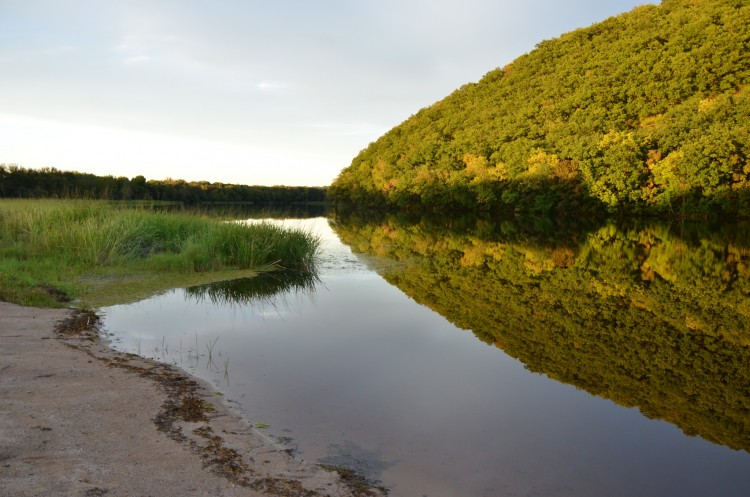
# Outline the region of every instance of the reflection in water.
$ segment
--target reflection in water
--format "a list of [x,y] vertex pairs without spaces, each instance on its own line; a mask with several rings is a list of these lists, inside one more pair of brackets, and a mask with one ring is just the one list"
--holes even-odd
[[190,287],[184,290],[186,298],[202,303],[207,300],[214,305],[232,307],[272,305],[278,300],[293,295],[313,293],[320,280],[316,272],[282,271],[275,271],[261,274],[252,278],[243,278]]
[[282,221],[287,225],[309,229],[321,236],[323,249],[317,261],[319,283],[271,273],[260,279],[175,291],[134,304],[106,308],[105,324],[118,348],[178,364],[215,385],[268,435],[293,445],[304,460],[348,466],[384,483],[395,497],[492,497],[509,495],[696,497],[711,495],[744,497],[750,485],[748,444],[750,253],[750,231],[681,226],[560,226],[548,220],[519,223],[474,218],[357,220],[337,217]]
[[387,280],[420,303],[438,312],[460,328],[472,330],[478,338],[521,360],[527,368],[629,407],[638,407],[645,416],[667,420],[686,432],[735,449],[750,450],[750,244],[736,236],[749,230],[702,232],[681,224],[678,231],[661,225],[620,229],[611,224],[583,233],[577,230],[532,230],[509,223],[475,222],[471,230],[463,223],[437,227],[435,222],[405,223],[394,218],[366,224],[339,218],[334,230],[357,252],[408,262],[402,272],[383,274]]

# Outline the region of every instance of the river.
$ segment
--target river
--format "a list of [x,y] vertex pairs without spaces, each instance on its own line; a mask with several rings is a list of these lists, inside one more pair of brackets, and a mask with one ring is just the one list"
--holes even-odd
[[352,467],[388,488],[393,497],[552,496],[746,496],[750,490],[750,249],[744,228],[667,225],[563,227],[482,219],[407,220],[396,217],[368,220],[332,216],[274,221],[316,232],[323,241],[316,277],[270,273],[254,279],[172,291],[136,303],[104,308],[104,327],[116,348],[173,363],[210,382],[253,423],[306,460]]

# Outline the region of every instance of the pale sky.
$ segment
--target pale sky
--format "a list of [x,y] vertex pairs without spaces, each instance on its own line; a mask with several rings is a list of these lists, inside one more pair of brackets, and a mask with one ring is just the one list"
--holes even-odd
[[0,0],[0,163],[36,168],[47,167],[116,176],[216,181],[241,184],[326,186],[372,141],[419,110],[534,48],[537,43],[653,1],[638,0],[55,0]]

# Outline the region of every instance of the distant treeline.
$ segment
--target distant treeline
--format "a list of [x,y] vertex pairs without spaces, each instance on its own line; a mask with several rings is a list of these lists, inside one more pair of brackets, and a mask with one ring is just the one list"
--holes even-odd
[[206,181],[190,182],[172,179],[158,180],[148,180],[140,175],[133,178],[108,176],[99,176],[92,174],[58,170],[54,168],[30,169],[12,165],[0,164],[0,197],[21,198],[69,198],[115,200],[179,201],[188,204],[195,204],[208,202],[219,203],[288,204],[301,203],[318,203],[326,201],[326,187],[258,186],[212,183]]

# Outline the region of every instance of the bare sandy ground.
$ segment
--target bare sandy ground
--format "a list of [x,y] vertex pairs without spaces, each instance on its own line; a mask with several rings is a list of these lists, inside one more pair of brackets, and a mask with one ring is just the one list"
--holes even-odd
[[[299,461],[261,434],[222,403],[219,397],[206,385],[170,367],[112,351],[82,321],[92,317],[66,310],[27,308],[0,302],[0,496],[164,497],[175,496],[381,496],[382,492],[314,465]],[[78,332],[61,334],[60,322]]]

